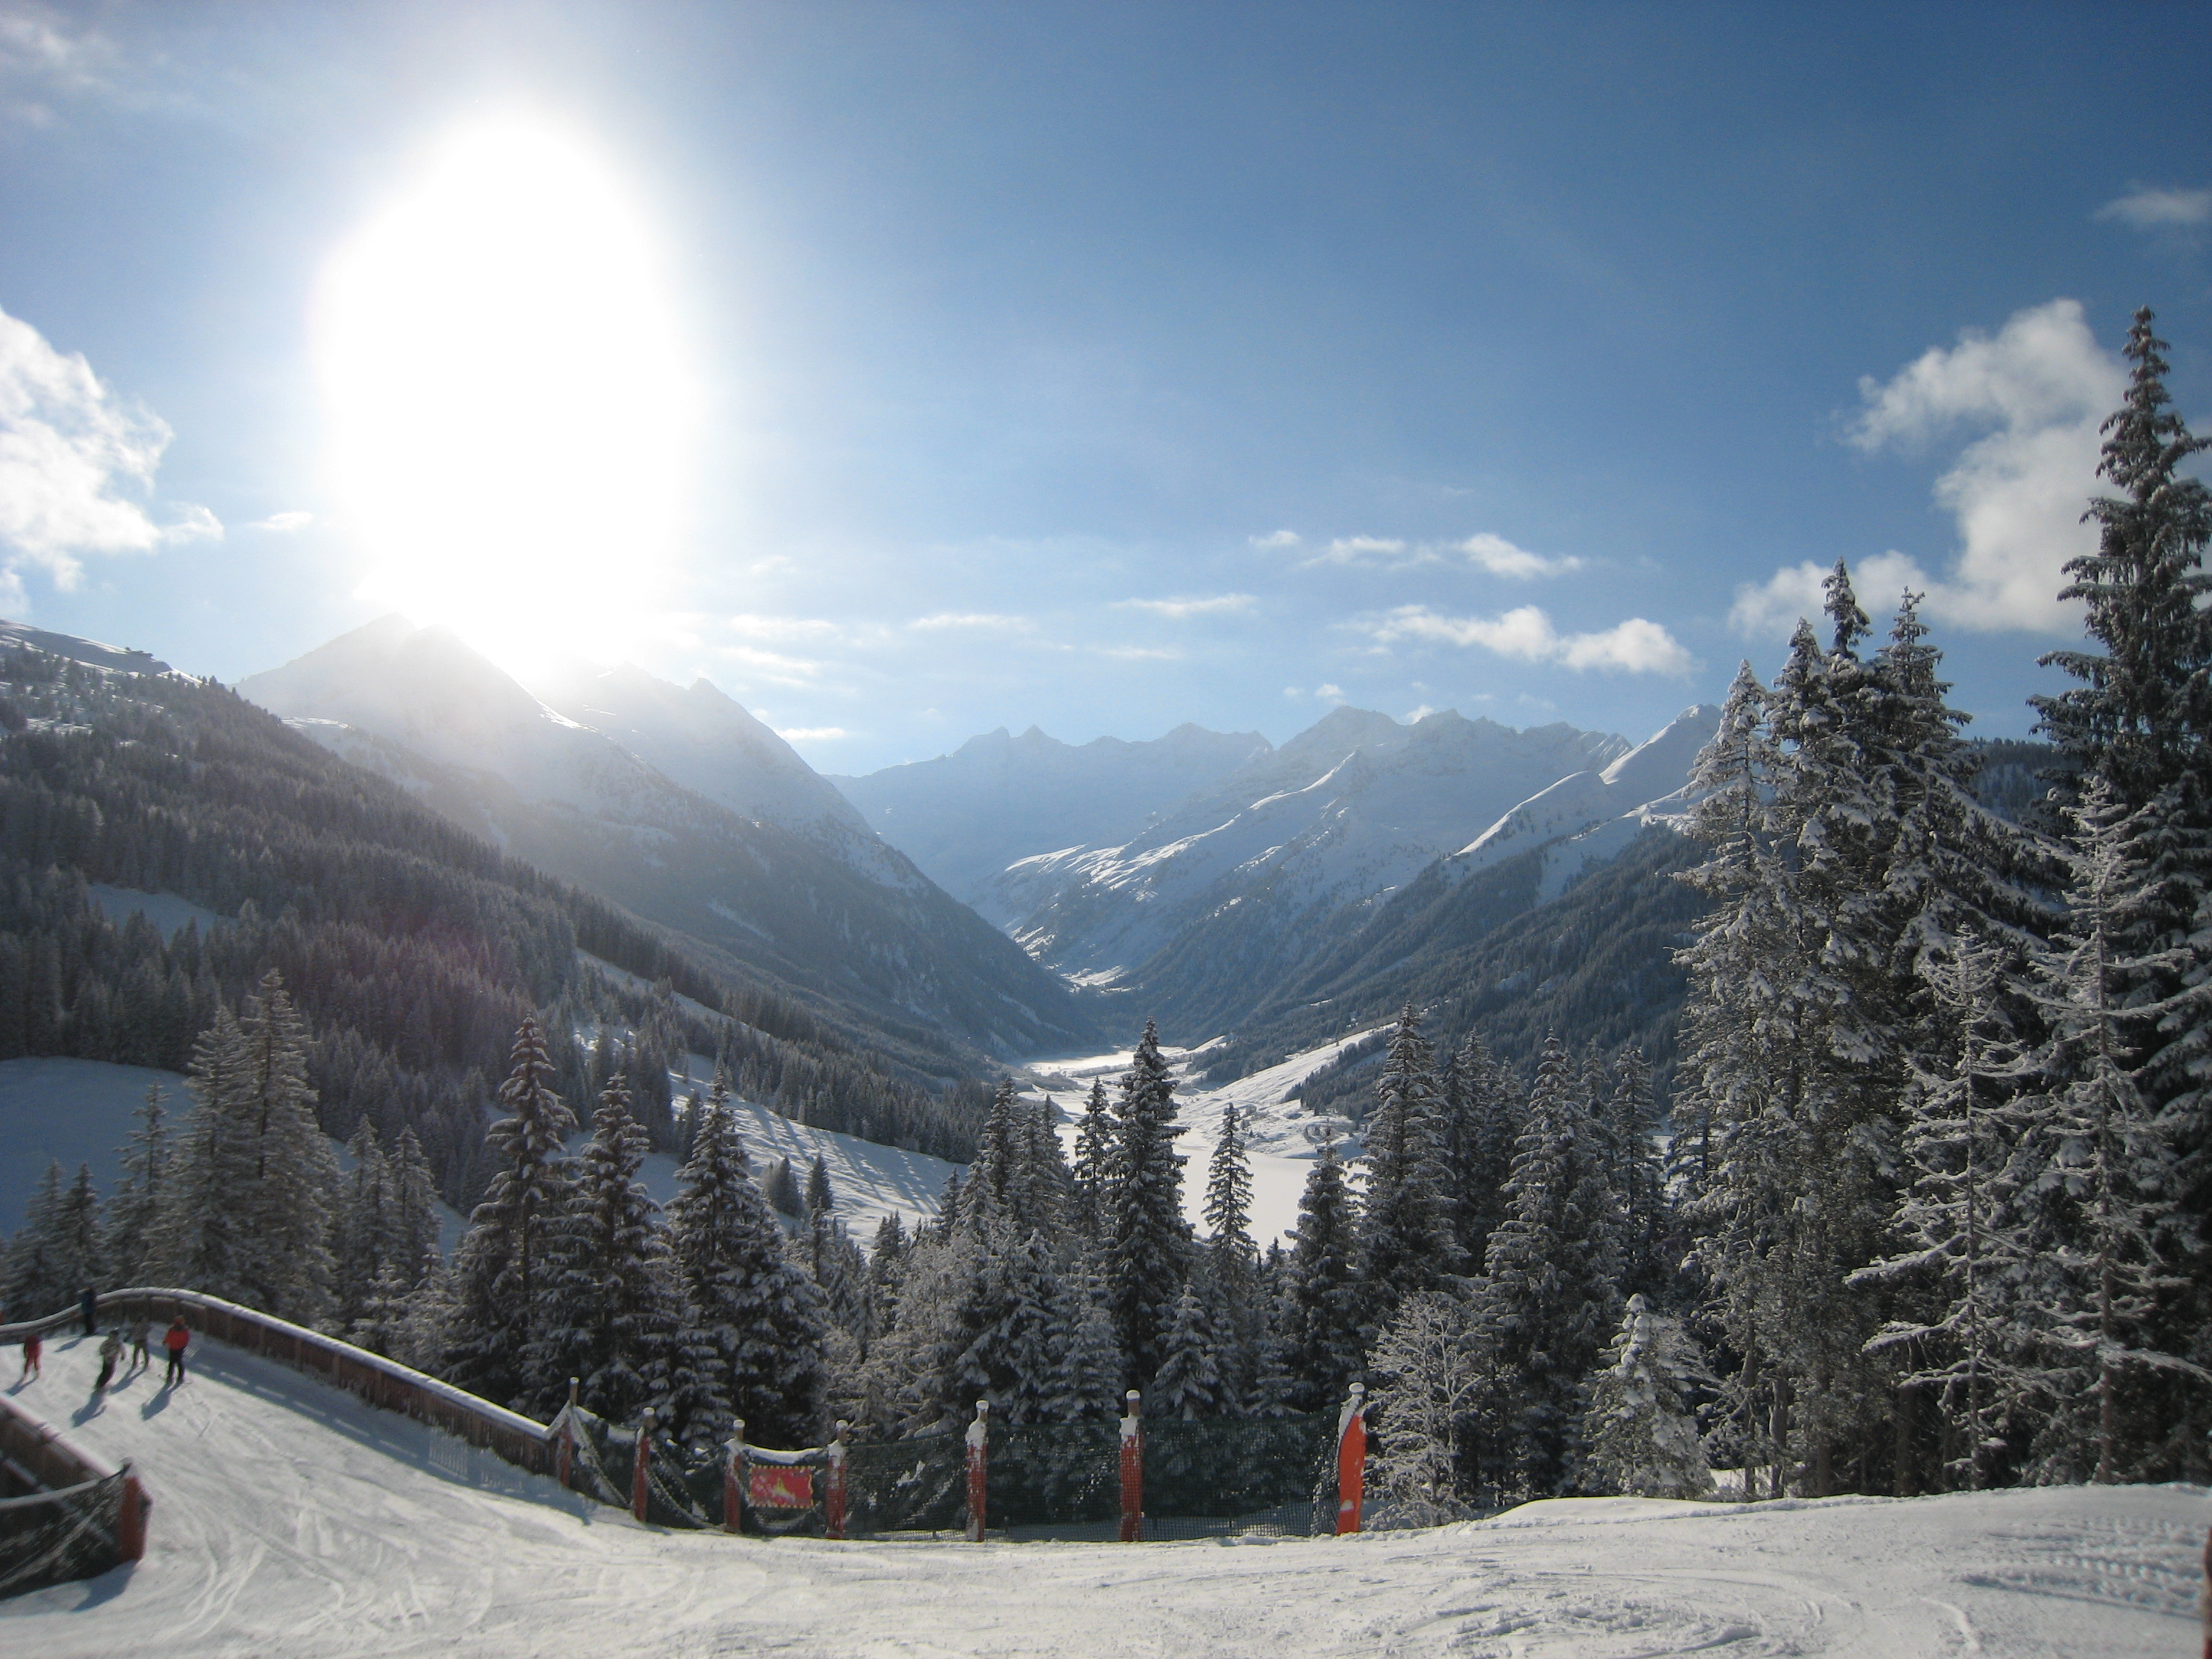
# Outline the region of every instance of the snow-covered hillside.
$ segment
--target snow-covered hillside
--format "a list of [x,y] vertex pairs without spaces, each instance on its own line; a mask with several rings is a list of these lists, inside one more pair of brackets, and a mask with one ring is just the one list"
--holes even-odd
[[1039,960],[1079,984],[1121,993],[1182,1042],[1237,1027],[1356,933],[1380,903],[1515,805],[1565,776],[1602,767],[1630,750],[1621,738],[1555,725],[1521,731],[1443,710],[1408,725],[1373,712],[1340,708],[1304,733],[1177,807],[1138,836],[1115,844],[1068,847],[1019,861],[994,878],[978,904]]
[[2014,1659],[2160,1659],[2191,1652],[2207,1495],[2188,1487],[2041,1488],[1905,1500],[1850,1498],[1735,1506],[1599,1499],[1531,1504],[1488,1522],[1337,1539],[1151,1545],[769,1540],[650,1530],[416,1424],[261,1358],[201,1339],[186,1385],[165,1392],[146,1374],[90,1402],[94,1345],[71,1337],[48,1346],[46,1376],[16,1397],[106,1457],[132,1462],[154,1498],[147,1559],[100,1577],[0,1601],[0,1650],[43,1659],[113,1659],[119,1655],[257,1655],[269,1659],[590,1654],[594,1659],[771,1653],[812,1659],[1250,1659],[1254,1656],[1617,1659],[1686,1653],[1896,1659],[1978,1653]]
[[[1294,1227],[1306,1176],[1322,1143],[1336,1142],[1343,1156],[1356,1158],[1361,1150],[1356,1129],[1346,1119],[1309,1114],[1288,1092],[1369,1032],[1360,1030],[1301,1053],[1275,1066],[1216,1088],[1193,1080],[1193,1072],[1206,1064],[1212,1045],[1188,1048],[1163,1046],[1161,1053],[1176,1081],[1177,1151],[1184,1159],[1184,1210],[1194,1230],[1205,1231],[1201,1212],[1208,1159],[1221,1132],[1225,1110],[1233,1102],[1245,1127],[1253,1176],[1252,1233],[1261,1249]],[[1030,1093],[1048,1098],[1062,1115],[1059,1127],[1070,1155],[1094,1079],[1105,1081],[1109,1101],[1118,1098],[1117,1080],[1130,1067],[1131,1050],[1032,1066],[1024,1075]]]
[[1540,902],[1554,898],[1584,869],[1617,856],[1643,830],[1656,825],[1680,829],[1692,804],[1688,781],[1698,756],[1717,729],[1721,711],[1714,705],[1697,705],[1685,710],[1651,738],[1599,770],[1574,773],[1518,804],[1444,863],[1446,879],[1456,881],[1534,849],[1543,848],[1546,859],[1537,892]]
[[116,1151],[125,1143],[150,1085],[161,1089],[172,1121],[190,1105],[179,1074],[152,1068],[58,1057],[0,1060],[0,1238],[22,1226],[27,1203],[52,1162],[59,1162],[66,1177],[74,1176],[80,1164],[88,1164],[102,1194],[111,1190],[119,1166]]

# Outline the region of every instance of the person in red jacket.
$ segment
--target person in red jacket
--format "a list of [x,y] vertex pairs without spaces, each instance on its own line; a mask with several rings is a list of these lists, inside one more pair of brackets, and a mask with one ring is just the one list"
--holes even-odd
[[40,1332],[33,1330],[25,1335],[22,1340],[22,1368],[19,1378],[19,1383],[40,1376],[40,1363],[42,1350],[42,1340]]
[[185,1376],[185,1354],[191,1339],[183,1315],[178,1315],[173,1320],[162,1340],[162,1344],[167,1354],[167,1367],[164,1387],[181,1382]]

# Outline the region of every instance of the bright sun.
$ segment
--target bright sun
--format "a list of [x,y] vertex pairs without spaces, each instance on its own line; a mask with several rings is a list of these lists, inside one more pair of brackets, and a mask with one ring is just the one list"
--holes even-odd
[[684,520],[699,404],[655,237],[613,169],[577,134],[538,118],[510,115],[465,125],[436,147],[413,185],[338,250],[324,274],[316,316],[317,358],[330,417],[333,483],[374,565],[365,592],[424,622],[444,621],[508,662],[568,649],[603,658],[620,651],[665,579]]

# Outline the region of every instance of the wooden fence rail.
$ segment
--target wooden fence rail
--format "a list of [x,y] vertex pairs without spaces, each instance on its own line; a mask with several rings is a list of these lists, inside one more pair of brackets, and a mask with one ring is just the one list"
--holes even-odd
[[[128,1326],[143,1319],[154,1327],[151,1341],[180,1313],[192,1331],[269,1358],[335,1384],[380,1408],[414,1417],[533,1474],[552,1474],[552,1443],[546,1425],[343,1340],[204,1293],[169,1288],[131,1288],[102,1293],[96,1300],[101,1326]],[[67,1328],[81,1316],[73,1310],[31,1321],[0,1325],[0,1344],[20,1342],[27,1334]]]

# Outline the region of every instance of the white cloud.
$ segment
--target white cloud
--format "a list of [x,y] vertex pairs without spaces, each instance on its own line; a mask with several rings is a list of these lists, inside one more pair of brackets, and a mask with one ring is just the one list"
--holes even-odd
[[1302,538],[1296,532],[1288,529],[1279,529],[1264,535],[1256,535],[1248,538],[1250,545],[1257,549],[1268,550],[1292,548],[1302,544]]
[[936,630],[958,629],[1025,630],[1030,626],[1027,619],[1018,617],[987,613],[939,613],[911,621],[907,626],[916,630]]
[[1092,647],[1096,654],[1110,659],[1135,661],[1181,660],[1186,653],[1178,648],[1165,647],[1116,646]]
[[1407,714],[1403,718],[1405,724],[1416,725],[1437,711],[1426,702],[1423,702]]
[[1254,603],[1254,596],[1240,592],[1200,598],[1158,599],[1132,599],[1115,602],[1116,607],[1144,611],[1171,620],[1182,620],[1195,616],[1247,611]]
[[[1322,564],[1354,565],[1381,564],[1395,566],[1407,562],[1407,544],[1401,538],[1358,535],[1331,540],[1327,548],[1304,562],[1310,565]],[[1411,562],[1425,562],[1424,556],[1416,554]]]
[[848,735],[845,729],[838,726],[825,726],[778,728],[776,734],[788,742],[825,741],[841,739]]
[[1405,569],[1439,565],[1459,559],[1488,574],[1518,580],[1566,574],[1582,568],[1583,560],[1571,556],[1550,557],[1528,551],[1495,534],[1483,532],[1453,543],[1408,543],[1405,538],[1358,535],[1333,539],[1323,550],[1303,562],[1302,568],[1327,564]]
[[157,524],[138,498],[149,495],[172,431],[152,412],[118,398],[101,383],[82,356],[58,353],[33,326],[0,310],[0,568],[14,573],[25,565],[45,569],[60,588],[75,586],[84,555],[149,552],[166,544],[222,536],[222,526],[206,508],[182,503],[169,524]]
[[1455,544],[1455,550],[1488,574],[1521,580],[1571,573],[1582,568],[1583,560],[1574,556],[1547,557],[1528,551],[1494,534],[1482,532]]
[[1630,618],[1604,630],[1562,635],[1540,607],[1520,606],[1496,617],[1457,618],[1437,614],[1423,605],[1406,605],[1358,625],[1382,644],[1407,639],[1463,646],[1478,645],[1504,656],[1533,661],[1553,662],[1573,669],[1684,675],[1694,666],[1691,656],[1661,624],[1642,618]]
[[[1854,564],[1854,586],[1870,612],[1889,606],[1906,586],[1923,593],[1929,617],[1973,629],[2067,630],[2076,622],[2057,599],[2066,560],[2095,548],[2095,530],[2081,520],[2088,498],[2097,490],[2101,422],[2124,394],[2122,364],[2097,345],[2075,301],[2063,299],[2016,313],[1994,337],[1968,329],[1952,349],[1933,348],[1885,383],[1869,378],[1860,384],[1866,406],[1847,431],[1849,441],[1863,451],[1917,450],[1965,426],[1989,428],[1966,446],[1935,484],[1934,496],[1956,522],[1960,543],[1947,569],[1931,570],[1910,554],[1892,550]],[[1752,635],[1790,626],[1799,614],[1818,614],[1818,586],[1810,565],[1778,571],[1765,581],[1739,587],[1730,621]]]
[[314,516],[312,513],[300,510],[291,510],[275,514],[263,520],[249,522],[243,526],[245,529],[283,533],[302,529],[313,521]]
[[1344,700],[1344,694],[1340,687],[1334,684],[1325,683],[1316,688],[1314,694],[1318,699],[1340,702]]
[[2212,224],[2212,189],[2172,189],[2136,185],[2129,193],[2102,206],[2094,216],[2100,221],[2116,220],[2138,229],[2190,229]]

